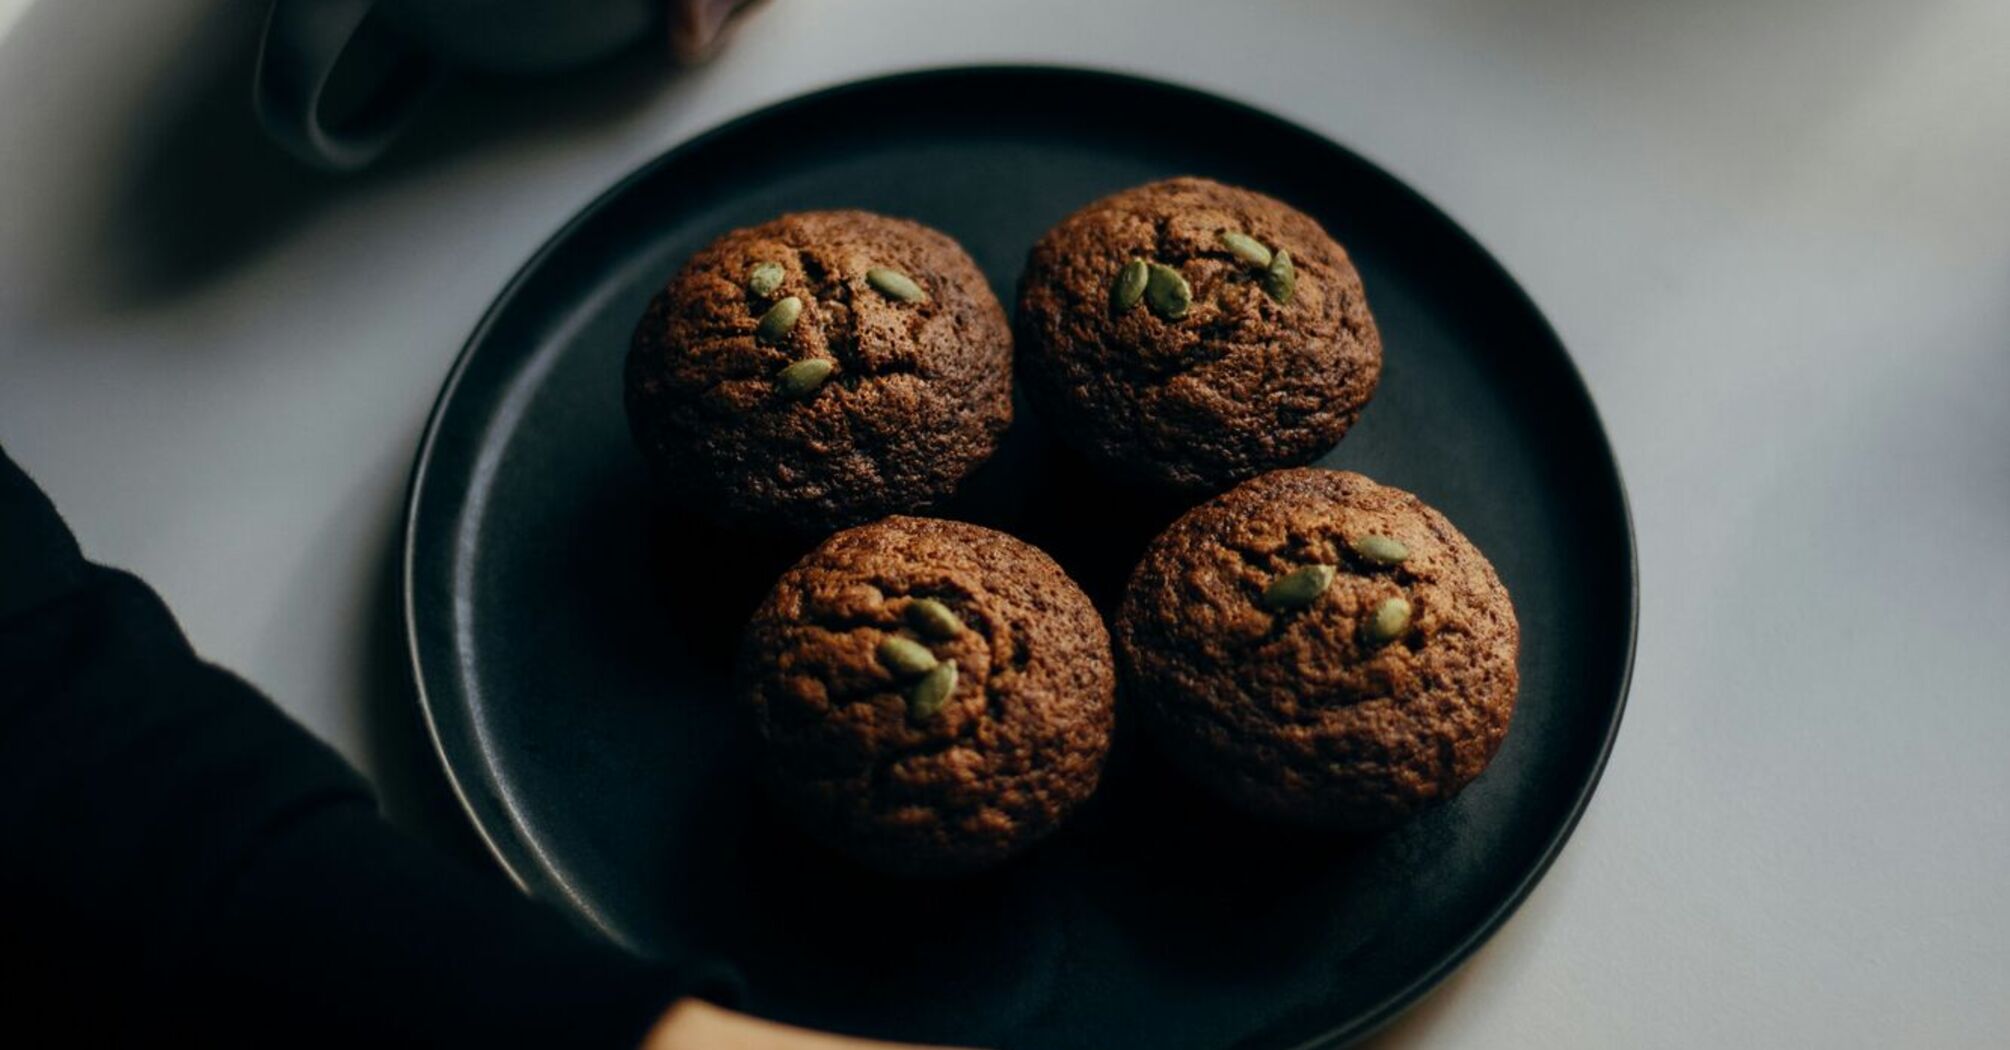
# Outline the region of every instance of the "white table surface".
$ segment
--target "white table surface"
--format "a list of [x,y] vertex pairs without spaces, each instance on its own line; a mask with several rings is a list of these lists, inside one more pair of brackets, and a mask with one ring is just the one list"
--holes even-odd
[[388,598],[398,509],[416,437],[445,369],[496,289],[566,216],[632,165],[718,121],[808,89],[887,70],[982,61],[1042,61],[1114,67],[1189,82],[1276,110],[1360,149],[1433,198],[1499,256],[1549,315],[1586,374],[1618,448],[1636,516],[1643,582],[1637,671],[1624,731],[1588,818],[1528,904],[1459,975],[1383,1037],[1390,1047],[2002,1046],[2010,1029],[2010,284],[2010,5],[1997,0],[1702,2],[1523,0],[1181,3],[1177,0],[774,0],[714,66],[667,83],[644,64],[441,100],[388,164],[348,181],[306,175],[270,154],[251,132],[243,88],[261,4],[212,0],[0,0],[0,441],[51,492],[94,558],[138,570],[164,593],[202,653],[244,674],[382,783],[400,820],[462,847],[412,717]]

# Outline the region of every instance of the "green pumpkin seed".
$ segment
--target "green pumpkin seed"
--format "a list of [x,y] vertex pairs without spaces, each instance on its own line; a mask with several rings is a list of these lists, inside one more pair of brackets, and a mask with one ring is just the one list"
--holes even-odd
[[907,637],[896,635],[889,635],[880,642],[876,651],[877,660],[889,670],[904,678],[919,676],[933,670],[939,662],[935,655],[923,644]]
[[1391,537],[1380,535],[1363,535],[1350,542],[1350,549],[1361,558],[1375,565],[1386,567],[1400,564],[1408,558],[1409,552],[1405,544]]
[[955,637],[963,631],[964,625],[946,605],[935,599],[923,598],[910,602],[905,611],[905,618],[912,627],[926,636],[940,640],[947,640]]
[[1263,268],[1270,266],[1273,261],[1273,254],[1269,248],[1254,238],[1237,231],[1224,231],[1218,237],[1223,246],[1238,259],[1254,267]]
[[1165,320],[1177,320],[1186,314],[1192,300],[1191,286],[1179,271],[1163,264],[1151,263],[1148,267],[1148,280],[1144,295],[1148,305],[1153,312]]
[[908,706],[910,718],[917,721],[930,719],[940,713],[952,697],[957,684],[958,674],[956,661],[952,659],[941,662],[923,676],[908,692]]
[[1362,629],[1364,639],[1372,646],[1383,646],[1398,639],[1409,629],[1413,606],[1405,599],[1396,597],[1384,600],[1375,607]]
[[904,302],[925,302],[928,297],[918,284],[905,274],[897,270],[886,268],[872,268],[867,271],[866,280],[869,285],[886,296]]
[[786,338],[799,319],[803,309],[803,302],[799,297],[789,296],[778,301],[766,311],[758,321],[755,333],[757,341],[774,345]]
[[759,262],[750,269],[745,287],[754,295],[763,299],[771,297],[780,287],[787,273],[781,264],[773,262]]
[[1134,308],[1141,300],[1146,290],[1149,278],[1149,269],[1144,260],[1134,258],[1120,269],[1112,286],[1111,305],[1114,312],[1121,313]]
[[1295,267],[1287,250],[1279,249],[1269,263],[1262,279],[1262,287],[1266,294],[1281,305],[1289,304],[1294,296],[1297,282]]
[[1329,588],[1336,575],[1336,567],[1327,565],[1311,565],[1294,570],[1277,578],[1266,587],[1262,599],[1265,605],[1275,611],[1295,610],[1310,605]]
[[795,362],[784,368],[777,375],[777,390],[784,397],[793,400],[803,399],[815,393],[826,380],[834,369],[834,364],[830,360],[821,358],[810,358]]

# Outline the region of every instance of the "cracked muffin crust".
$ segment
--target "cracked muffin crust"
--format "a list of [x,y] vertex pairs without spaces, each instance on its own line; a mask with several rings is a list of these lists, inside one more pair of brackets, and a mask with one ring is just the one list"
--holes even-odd
[[633,437],[675,499],[711,518],[812,533],[937,503],[992,454],[1011,421],[1011,335],[1003,310],[971,258],[948,236],[919,224],[860,211],[796,213],[728,233],[697,253],[652,301],[633,334],[625,375],[626,408]]
[[[1276,199],[1208,180],[1188,177],[1150,183],[1092,202],[1054,227],[1034,246],[1019,285],[1020,370],[1035,404],[1080,453],[1138,481],[1183,491],[1216,491],[1272,468],[1304,464],[1333,448],[1356,419],[1375,389],[1381,362],[1380,339],[1358,276],[1346,253],[1313,219]],[[1142,296],[1121,286],[1123,271],[1134,259],[1168,268]]]
[[1352,473],[1298,467],[1264,474],[1188,512],[1152,543],[1132,577],[1115,626],[1127,685],[1146,701],[1152,733],[1178,765],[1245,810],[1276,820],[1347,830],[1380,828],[1459,791],[1485,768],[1504,738],[1516,699],[1519,631],[1509,596],[1486,558],[1445,518],[1413,495]]
[[763,768],[772,793],[812,836],[872,867],[910,875],[971,871],[998,862],[1050,833],[1094,791],[1112,738],[1115,673],[1107,632],[1089,600],[1048,555],[1009,535],[958,521],[893,517],[835,534],[783,575],[744,631],[737,667],[738,688],[752,706],[763,747]]

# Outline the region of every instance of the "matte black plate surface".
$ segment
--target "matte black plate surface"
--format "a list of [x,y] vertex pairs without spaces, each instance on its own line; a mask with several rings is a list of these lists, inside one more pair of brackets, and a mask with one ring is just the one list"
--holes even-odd
[[[769,108],[668,153],[590,205],[529,262],[477,328],[447,383],[418,456],[410,498],[405,579],[410,641],[422,697],[448,771],[496,856],[522,884],[642,952],[705,950],[744,969],[754,1012],[812,1025],[909,1040],[1032,1048],[1284,1047],[1344,1042],[1381,1024],[1443,977],[1509,915],[1558,851],[1590,795],[1620,721],[1636,616],[1633,542],[1617,469],[1586,392],[1553,332],[1512,280],[1450,220],[1392,178],[1344,149],[1275,118],[1190,90],[1109,75],[1047,69],[936,71],[848,86]],[[696,527],[660,506],[625,429],[619,385],[629,329],[650,295],[690,253],[721,232],[793,209],[853,206],[916,218],[961,240],[1008,304],[1025,253],[1042,230],[1094,196],[1180,172],[1208,175],[1277,195],[1317,217],[1355,256],[1386,343],[1384,382],[1358,427],[1326,461],[1414,491],[1444,511],[1491,557],[1512,593],[1524,633],[1521,704],[1497,762],[1456,801],[1381,837],[1342,842],[1245,826],[1182,786],[1138,739],[1122,736],[1102,794],[1076,822],[1027,857],[977,879],[917,884],[867,875],[806,844],[766,807],[747,777],[749,741],[726,689],[728,655],[744,615],[796,551],[784,543]],[[1145,538],[1178,509],[1111,491],[1050,445],[1024,407],[1006,448],[946,513],[1009,528],[1052,550],[1105,607]]]

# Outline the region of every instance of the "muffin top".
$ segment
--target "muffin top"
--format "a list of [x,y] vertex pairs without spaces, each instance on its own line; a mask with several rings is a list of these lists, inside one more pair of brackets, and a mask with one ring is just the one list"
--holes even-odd
[[1021,368],[1029,393],[1070,443],[1089,457],[1146,483],[1189,491],[1213,491],[1276,467],[1304,464],[1329,450],[1353,423],[1375,388],[1380,369],[1380,340],[1358,276],[1346,253],[1312,218],[1269,196],[1190,176],[1161,181],[1116,193],[1084,207],[1050,230],[1033,248],[1018,291]]
[[810,533],[934,504],[993,452],[1011,420],[1011,338],[1004,312],[974,262],[951,238],[919,224],[860,211],[800,212],[726,234],[695,255],[652,302],[634,332],[626,373],[626,401],[632,432],[645,455],[679,500],[720,520],[757,522]]
[[1301,468],[1264,474],[1190,511],[1150,545],[1127,590],[1115,632],[1129,680],[1150,702],[1153,727],[1174,758],[1238,804],[1270,818],[1360,830],[1385,825],[1429,803],[1449,797],[1480,773],[1504,738],[1517,690],[1518,627],[1508,595],[1487,559],[1444,517],[1412,495],[1353,473]]
[[745,630],[738,667],[740,686],[754,709],[773,790],[815,836],[875,867],[916,874],[968,870],[995,862],[1046,834],[1094,790],[1111,738],[1115,676],[1107,632],[1087,598],[1048,555],[1008,535],[964,522],[894,517],[834,535],[784,574]]

